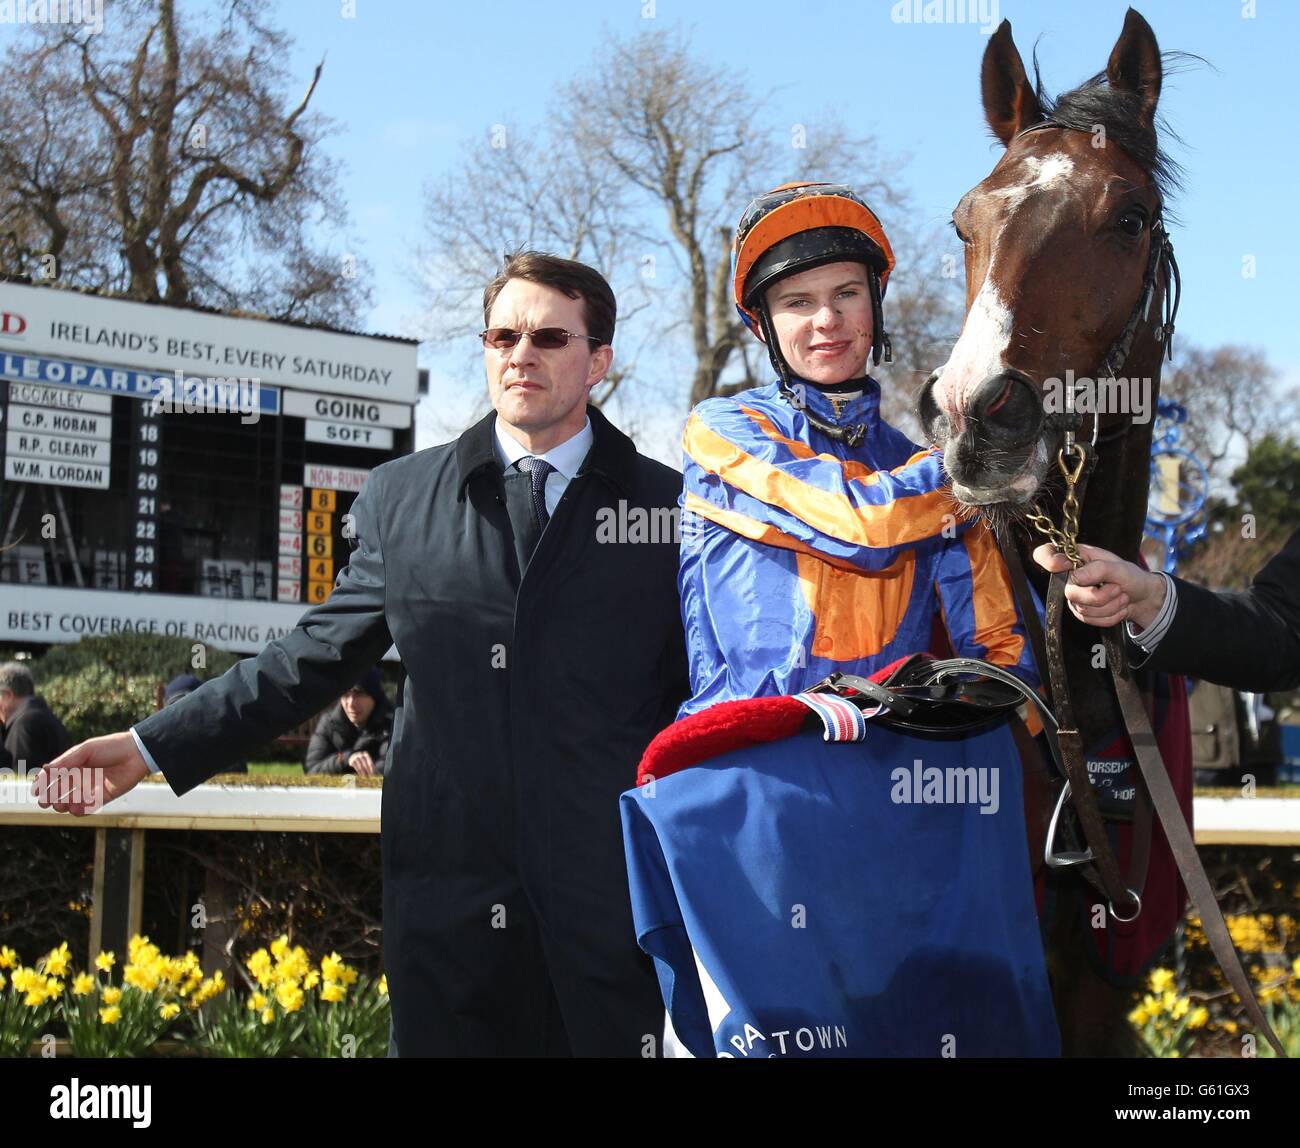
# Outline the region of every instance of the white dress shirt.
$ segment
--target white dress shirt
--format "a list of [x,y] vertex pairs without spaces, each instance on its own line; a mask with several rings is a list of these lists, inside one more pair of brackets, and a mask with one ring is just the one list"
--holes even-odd
[[1168,574],[1161,571],[1160,575],[1166,582],[1166,593],[1160,608],[1150,625],[1140,632],[1136,631],[1131,620],[1125,623],[1128,636],[1144,653],[1150,655],[1167,632],[1174,618],[1177,605],[1175,584]]
[[582,429],[573,436],[545,453],[535,456],[505,430],[498,415],[495,425],[497,449],[506,469],[513,467],[520,460],[529,457],[540,457],[554,468],[547,478],[544,493],[547,514],[552,516],[568,484],[577,473],[592,444],[594,436],[589,418],[585,421]]

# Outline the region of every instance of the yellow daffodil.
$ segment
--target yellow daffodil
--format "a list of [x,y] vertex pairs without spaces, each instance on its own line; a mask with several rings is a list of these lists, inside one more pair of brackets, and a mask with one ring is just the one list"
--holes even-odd
[[102,997],[104,1004],[109,1006],[116,1005],[120,1002],[122,992],[121,988],[109,986],[103,990]]
[[94,977],[88,973],[84,972],[77,975],[74,980],[71,991],[74,995],[81,996],[87,995],[93,991],[96,983]]
[[340,979],[346,985],[352,985],[357,981],[358,975],[355,969],[350,966],[344,966],[341,972]]
[[102,1024],[109,1025],[117,1023],[121,1016],[121,1009],[115,1005],[100,1008],[99,1013],[99,1019]]
[[50,951],[45,958],[45,970],[48,975],[63,976],[66,972],[71,959],[71,955],[66,941],[63,941],[58,948]]
[[133,963],[149,963],[157,959],[160,955],[160,949],[150,941],[147,935],[135,935],[128,943],[128,960]]
[[0,973],[0,989],[4,989],[6,982],[5,977]]
[[262,992],[254,992],[250,998],[248,1004],[248,1008],[252,1011],[259,1011],[267,1007],[268,999]]
[[101,972],[107,972],[111,970],[115,963],[115,957],[114,953],[105,951],[98,954],[95,958],[94,963],[97,970]]
[[7,946],[0,946],[0,969],[7,968],[11,969],[17,967],[19,963],[18,955],[15,950]]
[[38,1007],[44,1003],[46,999],[46,993],[43,985],[29,989],[26,993],[23,1000],[23,1004],[27,1007],[32,1008]]
[[382,974],[378,983],[378,990],[381,995],[386,997],[389,995],[386,974]]
[[1174,1019],[1180,1019],[1188,1014],[1191,1004],[1190,999],[1184,997],[1178,999],[1170,1009],[1170,1013]]
[[274,1021],[275,1015],[274,1010],[268,1006],[261,1012],[261,1023],[264,1025],[269,1025]]
[[275,993],[277,1001],[284,1010],[288,1012],[296,1011],[302,1007],[304,996],[302,989],[295,983],[285,983],[278,986]]
[[1203,1027],[1208,1023],[1209,1017],[1208,1011],[1204,1006],[1197,1006],[1190,1014],[1188,1018],[1188,1029],[1198,1029]]
[[320,970],[324,980],[341,980],[340,973],[344,966],[344,963],[336,951],[320,961]]
[[333,1003],[341,1001],[345,998],[346,992],[346,988],[340,983],[333,981],[327,981],[322,988],[320,995],[323,1000]]
[[1129,1013],[1128,1018],[1133,1025],[1140,1028],[1146,1024],[1149,1018],[1147,1010],[1144,1007],[1140,1006]]
[[282,958],[288,950],[288,939],[287,935],[282,935],[271,943],[270,949],[271,955],[277,958]]
[[123,982],[147,992],[152,991],[158,986],[160,979],[160,974],[156,964],[137,964],[133,963],[126,966],[123,972]]
[[181,1010],[179,1005],[173,1002],[170,1002],[160,1007],[159,1012],[161,1019],[168,1020],[172,1019],[178,1015]]
[[320,973],[314,969],[309,971],[304,979],[303,984],[306,989],[311,989],[316,987],[320,982]]
[[1174,985],[1175,975],[1171,970],[1164,968],[1157,968],[1151,972],[1148,978],[1148,983],[1151,990],[1158,995],[1163,993]]
[[1292,963],[1292,973],[1295,978],[1300,979],[1300,956]]
[[257,981],[260,987],[264,988],[269,987],[274,978],[273,968],[270,956],[265,949],[259,949],[246,961],[246,965]]

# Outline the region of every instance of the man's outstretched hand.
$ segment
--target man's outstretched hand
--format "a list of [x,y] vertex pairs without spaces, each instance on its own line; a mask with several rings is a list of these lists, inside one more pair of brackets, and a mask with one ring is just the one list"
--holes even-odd
[[32,793],[39,806],[79,816],[92,812],[132,789],[149,771],[130,731],[89,739],[76,745],[48,763],[33,776]]
[[[1102,548],[1080,544],[1077,548],[1085,563],[1072,572],[1065,590],[1065,599],[1074,615],[1087,624],[1104,628],[1129,619],[1139,631],[1148,627],[1155,618],[1164,600],[1167,582],[1157,574],[1143,569]],[[1071,570],[1070,560],[1050,543],[1035,548],[1033,556],[1038,565],[1050,572]]]

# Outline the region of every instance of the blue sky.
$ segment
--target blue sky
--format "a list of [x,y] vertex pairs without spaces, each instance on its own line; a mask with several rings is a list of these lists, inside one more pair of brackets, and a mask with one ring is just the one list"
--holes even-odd
[[[339,3],[298,0],[278,5],[279,22],[296,37],[296,71],[305,77],[322,52],[328,56],[317,104],[344,127],[328,146],[347,166],[342,181],[376,278],[372,329],[401,331],[423,304],[406,273],[410,248],[419,240],[422,182],[455,166],[459,144],[496,124],[534,118],[556,84],[590,66],[602,27],[626,35],[646,27],[644,0],[579,0],[558,5],[502,0],[491,6],[358,0],[355,19],[342,19]],[[1195,52],[1213,64],[1167,78],[1160,107],[1185,144],[1173,152],[1187,169],[1186,190],[1175,205],[1180,221],[1173,233],[1185,283],[1179,331],[1202,345],[1236,342],[1263,347],[1292,384],[1300,380],[1300,327],[1294,319],[1300,231],[1292,220],[1300,170],[1295,143],[1295,50],[1300,41],[1300,5],[1263,0],[1254,8],[1240,0],[1148,0],[1138,5],[1164,48]],[[887,153],[910,156],[903,175],[926,218],[943,222],[962,193],[986,173],[998,155],[985,130],[978,95],[978,68],[987,37],[978,23],[901,23],[890,19],[896,5],[886,0],[803,0],[797,3],[655,0],[653,22],[666,30],[684,25],[701,56],[743,69],[762,90],[774,90],[773,115],[796,123],[812,111],[834,106],[849,125],[874,133]],[[1122,0],[1001,0],[982,8],[1010,21],[1026,61],[1036,38],[1048,88],[1058,92],[1104,66],[1128,7]],[[1256,278],[1242,278],[1243,257],[1255,255]]]
[[[1036,38],[1048,88],[1060,92],[1103,66],[1124,21],[1125,0],[948,0],[949,7],[990,13],[988,24],[895,22],[893,0],[748,0],[567,0],[560,4],[505,0],[486,5],[434,0],[355,0],[355,18],[344,17],[345,0],[279,0],[267,14],[296,39],[290,63],[296,97],[322,54],[327,62],[314,105],[340,124],[325,146],[337,161],[361,252],[373,265],[375,306],[362,325],[372,330],[406,334],[424,303],[410,277],[410,251],[420,240],[422,184],[456,166],[461,142],[484,134],[493,123],[527,123],[537,117],[557,84],[592,66],[601,30],[628,36],[648,27],[689,30],[698,55],[742,70],[761,91],[773,91],[772,116],[795,123],[831,106],[851,128],[875,134],[886,154],[910,157],[902,175],[927,221],[944,222],[958,197],[990,169],[998,152],[985,131],[978,95],[979,59],[997,18],[1009,18],[1026,61]],[[1202,346],[1233,342],[1263,347],[1291,386],[1300,382],[1300,326],[1294,321],[1300,230],[1293,219],[1300,168],[1295,141],[1296,49],[1300,42],[1300,4],[1271,0],[1144,0],[1138,5],[1164,47],[1198,53],[1212,64],[1167,79],[1160,107],[1186,144],[1173,150],[1187,170],[1187,187],[1174,206],[1181,222],[1172,230],[1185,284],[1179,331]],[[441,376],[439,355],[429,355],[438,406],[460,409]],[[1257,276],[1242,278],[1243,258],[1254,255]]]

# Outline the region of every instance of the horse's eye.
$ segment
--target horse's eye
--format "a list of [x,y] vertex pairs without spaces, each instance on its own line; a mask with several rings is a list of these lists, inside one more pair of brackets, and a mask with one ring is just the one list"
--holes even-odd
[[1147,221],[1145,213],[1139,209],[1129,208],[1119,217],[1118,224],[1125,235],[1131,238],[1136,238],[1141,235]]

